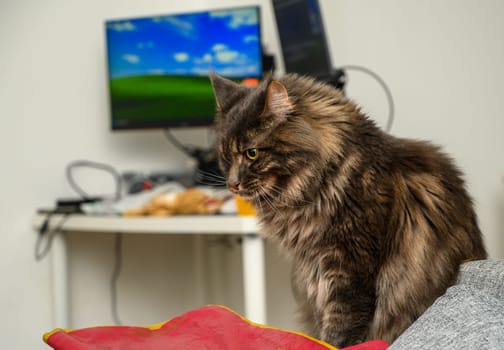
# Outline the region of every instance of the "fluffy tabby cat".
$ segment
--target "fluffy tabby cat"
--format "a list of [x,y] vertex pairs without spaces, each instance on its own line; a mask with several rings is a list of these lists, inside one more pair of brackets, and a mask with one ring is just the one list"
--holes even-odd
[[449,157],[430,143],[398,138],[385,133],[360,112],[359,108],[335,89],[306,77],[290,74],[276,80],[268,77],[257,87],[245,87],[211,73],[218,109],[216,119],[218,135],[217,145],[220,163],[230,191],[255,202],[264,237],[277,239],[283,249],[293,258],[298,300],[308,334],[338,346],[345,346],[371,339],[383,339],[391,343],[442,294],[456,280],[460,264],[465,261],[485,258],[486,254],[471,199],[465,189],[461,174]]

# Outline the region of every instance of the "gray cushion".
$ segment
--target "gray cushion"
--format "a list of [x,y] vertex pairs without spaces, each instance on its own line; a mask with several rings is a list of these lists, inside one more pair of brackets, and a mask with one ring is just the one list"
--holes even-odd
[[486,260],[466,264],[462,267],[458,284],[448,289],[446,293],[441,297],[410,327],[390,346],[389,350],[408,349],[414,350],[419,349],[461,349],[466,348],[500,350],[504,349],[504,260],[496,261]]
[[462,265],[458,283],[475,287],[479,289],[485,290],[486,293],[492,295],[504,303],[504,260],[481,260],[468,263]]

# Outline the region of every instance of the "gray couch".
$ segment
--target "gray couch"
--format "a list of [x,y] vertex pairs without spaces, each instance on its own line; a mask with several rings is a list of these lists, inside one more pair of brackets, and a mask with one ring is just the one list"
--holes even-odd
[[484,260],[467,263],[462,266],[460,276],[457,284],[448,289],[446,293],[441,297],[411,326],[390,346],[388,350],[417,350],[438,349],[449,350],[453,349],[504,350],[504,260]]

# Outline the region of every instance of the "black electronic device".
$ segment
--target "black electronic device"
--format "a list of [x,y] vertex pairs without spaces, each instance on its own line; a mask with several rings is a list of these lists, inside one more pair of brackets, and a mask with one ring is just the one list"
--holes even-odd
[[256,6],[250,6],[195,12],[111,20],[105,21],[106,43],[109,84],[111,130],[156,128],[161,129],[177,127],[208,126],[213,125],[215,113],[215,101],[208,73],[212,70],[225,77],[238,81],[250,78],[261,79],[263,72],[263,58],[261,42],[260,8]]
[[311,76],[319,80],[324,81],[342,90],[343,90],[345,82],[345,75],[343,70],[333,69],[320,8],[318,0],[272,0],[285,69],[287,73],[295,72],[299,74]]

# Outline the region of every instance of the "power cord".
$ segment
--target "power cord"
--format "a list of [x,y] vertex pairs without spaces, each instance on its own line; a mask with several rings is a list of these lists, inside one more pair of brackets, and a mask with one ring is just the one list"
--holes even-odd
[[[68,164],[66,168],[66,177],[70,185],[77,194],[84,199],[90,199],[91,196],[80,187],[73,178],[73,169],[80,167],[85,167],[92,168],[109,172],[114,177],[116,185],[115,194],[115,200],[120,200],[122,191],[122,181],[121,174],[113,167],[107,164],[86,160],[77,160]],[[70,213],[65,213],[61,219],[53,229],[51,229],[51,218],[58,212],[51,211],[46,216],[40,228],[35,247],[35,260],[40,261],[44,259],[50,251],[54,237],[58,233],[60,233],[64,223],[68,220]],[[114,261],[114,265],[110,281],[111,311],[113,319],[116,324],[121,325],[122,323],[119,316],[118,309],[117,284],[122,268],[122,234],[117,234],[115,239],[114,250],[115,256]],[[42,244],[46,241],[45,245]]]
[[[115,200],[119,200],[121,198],[122,188],[122,178],[120,173],[113,167],[107,164],[86,160],[77,160],[79,161],[74,161],[67,165],[66,172],[67,178],[69,183],[72,187],[82,198],[86,199],[90,197],[80,186],[78,186],[73,177],[73,169],[80,167],[87,167],[105,171],[110,173],[114,177],[116,185],[115,196]],[[122,325],[119,315],[118,308],[118,290],[117,285],[122,269],[122,234],[117,234],[115,238],[114,251],[114,265],[110,281],[111,310],[112,318],[117,325]]]
[[[53,211],[48,213],[39,230],[39,234],[35,246],[35,261],[41,261],[46,257],[50,251],[55,234],[60,233],[64,224],[68,219],[70,213],[62,213],[57,211]],[[116,169],[109,165],[92,161],[84,160],[78,160],[69,163],[66,167],[66,177],[68,182],[75,192],[83,199],[90,199],[91,196],[83,190],[75,181],[73,177],[73,170],[78,167],[88,167],[106,171],[112,174],[115,180],[116,185],[115,196],[116,200],[120,199],[121,195],[122,187],[121,175]],[[50,229],[50,220],[54,214],[64,214],[60,221],[51,231]],[[45,241],[45,245],[43,246],[44,241]]]
[[[63,214],[63,216],[57,224],[54,229],[51,229],[50,221],[55,212],[49,212],[45,218],[39,230],[39,232],[35,246],[35,251],[34,253],[36,262],[43,260],[48,254],[52,246],[52,243],[55,235],[61,232],[61,230],[64,224],[69,218],[69,214]],[[45,240],[45,244],[43,247],[41,246]]]
[[395,115],[395,109],[393,97],[390,89],[386,83],[383,78],[382,78],[375,72],[368,68],[362,66],[356,65],[345,65],[346,66],[337,67],[342,70],[350,70],[359,71],[367,74],[374,78],[380,85],[383,89],[386,95],[388,103],[389,109],[388,118],[385,130],[390,133],[394,121]]
[[118,200],[120,199],[122,191],[122,185],[121,174],[113,167],[107,164],[86,160],[77,160],[68,164],[66,168],[66,175],[68,182],[73,189],[77,193],[84,199],[89,199],[91,196],[82,189],[75,181],[73,177],[73,169],[80,167],[85,167],[92,168],[105,171],[110,173],[114,177],[116,185],[115,195],[115,199]]

